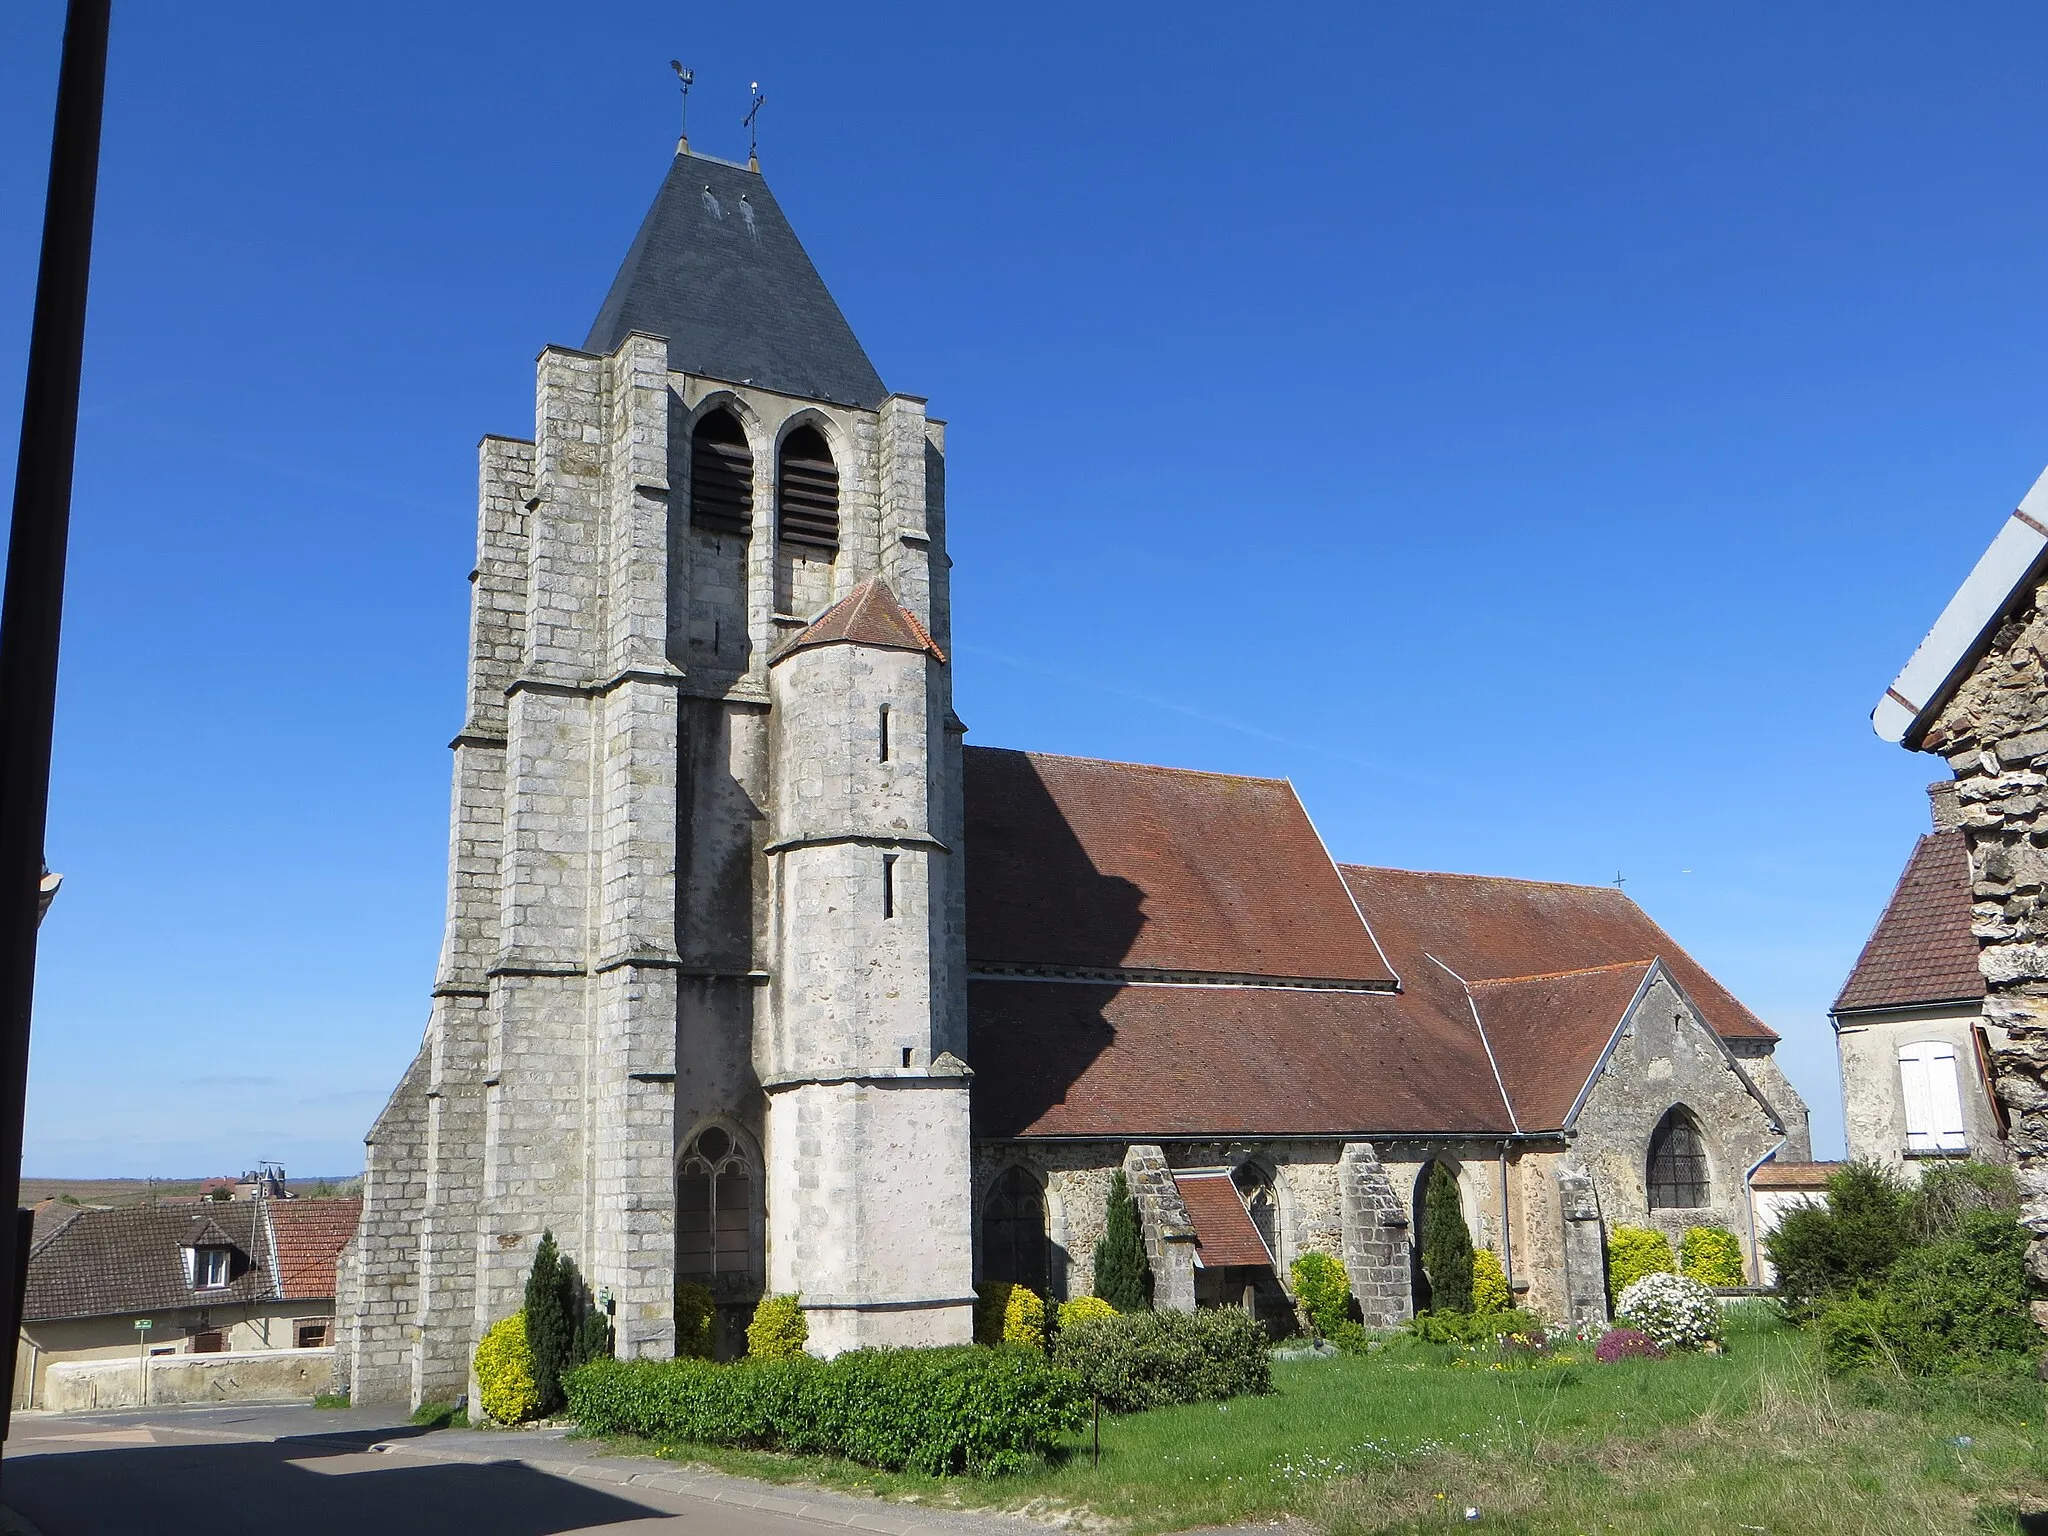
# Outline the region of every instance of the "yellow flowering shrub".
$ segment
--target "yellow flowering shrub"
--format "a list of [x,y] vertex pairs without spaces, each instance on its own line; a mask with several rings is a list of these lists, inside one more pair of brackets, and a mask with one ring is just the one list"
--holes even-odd
[[759,1303],[747,1328],[748,1358],[759,1360],[793,1359],[804,1355],[808,1329],[796,1294],[765,1296]]
[[522,1310],[492,1325],[478,1345],[474,1362],[479,1387],[480,1407],[493,1419],[509,1425],[528,1421],[538,1412],[540,1404]]
[[1500,1258],[1491,1250],[1482,1248],[1475,1251],[1473,1261],[1472,1310],[1474,1314],[1488,1314],[1506,1310],[1511,1302],[1509,1287]]
[[1114,1307],[1102,1298],[1090,1295],[1059,1302],[1057,1310],[1057,1326],[1062,1330],[1084,1323],[1102,1320],[1118,1315]]

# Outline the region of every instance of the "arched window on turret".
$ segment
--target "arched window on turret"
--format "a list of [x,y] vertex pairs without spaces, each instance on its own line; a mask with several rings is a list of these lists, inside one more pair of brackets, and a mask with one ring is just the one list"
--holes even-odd
[[783,439],[777,455],[777,534],[775,603],[778,612],[807,619],[833,599],[831,571],[839,545],[839,476],[829,443],[819,428],[806,422],[793,428]]
[[762,1278],[755,1233],[755,1170],[738,1137],[716,1123],[701,1130],[687,1147],[677,1166],[677,1279],[709,1286],[720,1301],[758,1290]]
[[982,1221],[982,1271],[984,1280],[1024,1285],[1042,1298],[1049,1294],[1049,1247],[1044,1192],[1035,1177],[1025,1168],[1013,1166],[1004,1171],[990,1190]]
[[742,425],[730,411],[720,408],[707,412],[693,428],[690,481],[692,526],[712,533],[745,536],[750,529],[753,500],[753,460]]
[[1692,1112],[1681,1104],[1669,1109],[1651,1135],[1647,1160],[1648,1205],[1652,1210],[1701,1208],[1710,1205],[1711,1192],[1708,1160],[1704,1141]]

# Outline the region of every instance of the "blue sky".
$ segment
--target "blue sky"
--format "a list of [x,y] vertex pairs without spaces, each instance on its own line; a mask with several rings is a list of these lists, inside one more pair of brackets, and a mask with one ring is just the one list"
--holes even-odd
[[[1941,766],[1876,740],[1870,706],[2048,456],[2039,180],[2048,150],[2035,75],[2048,33],[2039,7],[1486,5],[1244,8],[119,4],[115,21],[50,841],[67,886],[45,929],[25,1166],[32,1175],[205,1174],[275,1157],[306,1174],[358,1168],[361,1136],[419,1039],[441,926],[449,738],[458,726],[477,437],[531,432],[534,352],[581,339],[666,165],[676,128],[671,56],[694,65],[693,144],[742,157],[748,81],[763,81],[766,174],[887,382],[950,420],[958,704],[976,742],[1291,777],[1339,859],[1587,882],[1613,878],[1777,1029],[1826,1151],[1840,1144],[1828,1006],[1926,818],[1921,787]],[[62,8],[0,6],[0,421],[17,422]]]

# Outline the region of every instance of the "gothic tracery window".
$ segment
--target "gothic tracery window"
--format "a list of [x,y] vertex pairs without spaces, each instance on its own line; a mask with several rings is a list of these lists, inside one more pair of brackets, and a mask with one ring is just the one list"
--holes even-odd
[[745,1289],[758,1275],[754,1252],[754,1171],[738,1139],[725,1129],[713,1124],[698,1133],[684,1153],[677,1170],[677,1278],[707,1285],[720,1294]]
[[1684,1106],[1674,1106],[1661,1120],[1651,1137],[1647,1168],[1648,1203],[1651,1209],[1688,1209],[1704,1207],[1710,1203],[1710,1185],[1708,1161],[1704,1142],[1693,1116]]
[[1013,1166],[1002,1174],[991,1189],[983,1218],[982,1263],[984,1279],[1022,1284],[1044,1298],[1049,1292],[1049,1246],[1044,1195],[1038,1181],[1025,1168]]

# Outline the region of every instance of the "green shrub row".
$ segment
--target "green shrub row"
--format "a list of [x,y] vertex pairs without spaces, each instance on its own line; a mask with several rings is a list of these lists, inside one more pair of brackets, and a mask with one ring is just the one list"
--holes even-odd
[[1249,1314],[1232,1306],[1192,1312],[1136,1312],[1063,1326],[1053,1345],[1053,1363],[1074,1375],[1111,1412],[1131,1412],[1161,1406],[1268,1393],[1271,1389],[1270,1340],[1264,1328]]
[[565,1378],[570,1413],[587,1434],[638,1436],[661,1443],[683,1442],[833,1455],[887,1470],[993,1475],[1029,1468],[1087,1420],[1088,1396],[1080,1378],[1028,1349],[961,1348],[851,1351],[826,1361],[803,1357],[719,1365],[700,1360],[636,1361],[597,1360]]

